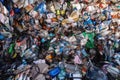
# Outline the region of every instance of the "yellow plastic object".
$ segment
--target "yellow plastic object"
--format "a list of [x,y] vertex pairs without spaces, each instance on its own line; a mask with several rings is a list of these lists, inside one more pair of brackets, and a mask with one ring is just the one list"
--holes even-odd
[[48,60],[52,59],[53,58],[52,55],[47,55],[46,58]]
[[13,58],[13,59],[17,57],[17,53],[15,53],[12,58]]
[[60,10],[57,10],[56,13],[58,15],[60,15]]
[[61,15],[64,15],[65,14],[65,10],[61,10]]

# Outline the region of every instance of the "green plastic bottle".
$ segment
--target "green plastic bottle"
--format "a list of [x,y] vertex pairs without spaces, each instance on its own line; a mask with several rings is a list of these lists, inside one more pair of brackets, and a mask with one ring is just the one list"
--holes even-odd
[[10,44],[10,46],[8,50],[8,53],[11,55],[14,51],[15,43],[11,43],[13,44]]

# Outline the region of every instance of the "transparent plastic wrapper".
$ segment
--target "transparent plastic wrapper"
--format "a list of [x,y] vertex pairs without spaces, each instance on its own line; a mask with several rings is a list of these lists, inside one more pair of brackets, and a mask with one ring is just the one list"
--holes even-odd
[[61,6],[62,7],[60,3],[56,2],[53,2],[55,9],[56,10],[60,10]]
[[65,64],[65,67],[67,72],[71,72],[71,73],[76,71],[77,67],[77,66],[70,64]]
[[120,75],[120,70],[112,66],[108,66],[107,69],[107,70],[113,77],[117,77],[120,76],[119,73]]
[[72,4],[73,8],[76,8],[78,10],[82,9],[82,6],[78,3],[74,4]]
[[0,23],[1,21],[4,25],[5,22],[5,18],[6,19],[4,15],[1,13],[0,14],[0,19],[1,17]]
[[108,80],[108,79],[105,73],[101,70],[96,67],[92,67],[88,70],[87,75],[88,79],[95,80]]
[[64,19],[62,22],[62,25],[65,25],[69,23],[77,22],[79,19],[79,12],[77,11],[73,11],[68,19]]
[[53,2],[50,2],[50,4],[48,4],[49,9],[54,13],[56,13],[55,7]]

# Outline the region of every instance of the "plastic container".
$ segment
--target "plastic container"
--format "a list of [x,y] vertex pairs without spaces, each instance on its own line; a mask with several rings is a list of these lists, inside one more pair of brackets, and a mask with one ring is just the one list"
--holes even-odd
[[56,77],[60,72],[62,70],[58,67],[57,67],[53,69],[48,72],[48,73],[52,78]]

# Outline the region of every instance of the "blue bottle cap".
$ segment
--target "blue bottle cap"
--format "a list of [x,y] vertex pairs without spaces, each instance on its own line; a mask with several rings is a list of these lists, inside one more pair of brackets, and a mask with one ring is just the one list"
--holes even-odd
[[43,43],[46,41],[43,37],[41,41]]
[[0,40],[3,40],[5,37],[4,36],[0,34]]

